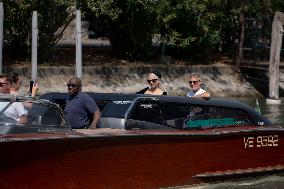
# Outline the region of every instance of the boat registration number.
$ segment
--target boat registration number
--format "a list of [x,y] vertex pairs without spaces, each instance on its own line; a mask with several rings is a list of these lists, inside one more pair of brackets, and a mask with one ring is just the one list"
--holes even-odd
[[268,135],[266,136],[248,137],[244,137],[244,147],[247,148],[251,148],[272,147],[277,147],[278,145],[279,139],[278,135]]

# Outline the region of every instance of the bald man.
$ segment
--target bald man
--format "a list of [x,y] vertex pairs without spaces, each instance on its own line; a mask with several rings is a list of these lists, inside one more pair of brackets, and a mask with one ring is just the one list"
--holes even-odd
[[75,77],[70,79],[67,85],[69,94],[69,97],[66,102],[65,111],[68,121],[70,125],[73,129],[96,129],[98,125],[100,117],[100,111],[96,103],[92,97],[82,91],[82,86],[81,79],[77,77]]

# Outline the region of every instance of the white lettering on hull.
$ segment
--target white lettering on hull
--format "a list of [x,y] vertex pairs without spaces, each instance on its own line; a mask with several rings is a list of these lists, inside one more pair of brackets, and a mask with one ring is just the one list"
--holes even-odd
[[270,147],[275,147],[279,146],[279,136],[277,135],[264,135],[266,136],[249,137],[244,137],[243,143],[244,141],[244,147],[245,149],[249,148],[253,148]]

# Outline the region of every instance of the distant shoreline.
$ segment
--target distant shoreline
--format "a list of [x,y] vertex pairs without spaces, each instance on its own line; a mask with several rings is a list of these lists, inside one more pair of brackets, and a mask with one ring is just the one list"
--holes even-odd
[[[239,73],[235,71],[233,66],[219,63],[218,64],[208,65],[156,65],[144,64],[122,65],[105,64],[90,66],[83,66],[83,90],[87,92],[118,93],[134,93],[147,86],[146,79],[148,73],[153,70],[158,70],[163,74],[162,84],[170,95],[185,95],[189,89],[188,77],[191,72],[197,72],[202,76],[203,82],[206,86],[208,91],[215,97],[249,97],[262,96],[252,85],[243,78],[240,79]],[[67,92],[66,83],[69,79],[75,75],[75,71],[74,67],[68,66],[52,66],[38,65],[38,79],[40,86],[40,93],[53,92]],[[3,72],[15,71],[19,73],[23,81],[23,90],[28,87],[30,76],[30,66],[23,65],[19,65],[16,67],[3,67]]]

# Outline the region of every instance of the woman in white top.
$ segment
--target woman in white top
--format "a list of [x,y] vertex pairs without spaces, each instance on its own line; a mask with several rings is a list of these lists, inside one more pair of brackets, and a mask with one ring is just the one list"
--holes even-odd
[[189,84],[190,84],[191,89],[187,94],[186,96],[189,97],[198,97],[209,98],[211,96],[210,93],[205,90],[201,88],[201,84],[202,84],[200,76],[196,73],[192,73],[190,76]]

